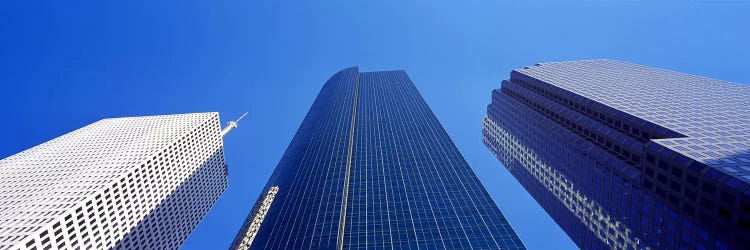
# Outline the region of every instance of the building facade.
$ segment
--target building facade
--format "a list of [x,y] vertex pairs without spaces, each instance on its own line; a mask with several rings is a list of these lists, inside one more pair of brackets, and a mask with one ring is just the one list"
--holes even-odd
[[178,249],[183,242],[227,187],[227,166],[224,160],[218,112],[174,115],[104,119],[14,155],[0,161],[0,249]]
[[500,89],[493,91],[487,115],[483,121],[483,141],[491,151],[573,240],[583,249],[746,249],[750,244],[750,111],[750,86],[611,60],[587,60],[566,62],[544,63],[512,71],[509,79],[502,82]]
[[325,83],[232,245],[231,249],[353,249],[357,248],[390,249],[524,249],[523,244],[475,175],[404,71],[362,72],[355,67],[339,71]]

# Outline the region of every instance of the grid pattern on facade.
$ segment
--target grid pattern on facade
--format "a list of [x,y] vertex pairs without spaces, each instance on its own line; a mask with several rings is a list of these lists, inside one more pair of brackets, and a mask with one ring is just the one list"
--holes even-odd
[[[533,118],[527,120],[515,115],[507,115],[501,123],[506,124],[508,120],[517,122],[512,128],[498,126],[494,121],[486,117],[483,123],[483,141],[504,164],[542,206],[582,249],[598,249],[605,248],[634,249],[645,248],[638,236],[625,224],[628,212],[615,205],[627,201],[628,196],[633,193],[615,173],[605,168],[572,146],[556,152],[548,148],[563,147],[565,136],[545,134],[554,127],[537,124]],[[542,127],[531,133],[525,133],[518,139],[510,131],[515,131],[521,125],[533,128]],[[523,144],[530,139],[548,141],[548,147],[537,145]],[[610,200],[602,202],[603,197],[614,197],[617,191],[628,195],[624,197],[618,197],[617,203]],[[590,165],[581,163],[591,163],[592,168],[585,172],[575,169],[576,165]],[[511,109],[508,114],[521,113],[525,110]],[[581,179],[587,179],[591,183],[579,183]],[[563,164],[568,167],[557,167]],[[595,189],[604,190],[598,193]]]
[[620,162],[612,162],[614,170],[624,177],[635,180],[637,179],[639,172],[637,169],[644,151],[641,142],[612,129],[608,126],[602,126],[595,121],[584,115],[582,115],[562,105],[557,105],[530,91],[523,88],[511,81],[503,81],[503,87],[502,91],[548,118],[565,127],[570,131],[585,139],[586,141],[594,144],[603,150],[607,151],[609,155],[616,157],[625,164],[613,165]]
[[3,197],[0,206],[0,249],[36,249],[111,248],[117,246],[163,249],[178,248],[190,232],[226,187],[226,166],[224,162],[217,113],[105,119],[0,161],[0,193]]
[[563,91],[569,92],[653,124],[686,136],[685,138],[664,138],[654,142],[697,161],[713,166],[727,174],[736,176],[746,182],[750,182],[750,116],[750,112],[746,111],[750,104],[750,86],[698,76],[611,60],[588,60],[580,61],[545,63],[517,70],[522,74],[558,88]]
[[[255,249],[331,249],[339,247],[346,249],[524,249],[522,243],[463,158],[404,71],[392,71],[359,73],[356,68],[350,68],[336,74],[325,84],[266,187],[280,185],[280,190],[251,247]],[[348,189],[343,188],[349,146],[353,147]],[[337,225],[331,222],[344,224],[343,241],[336,242]],[[342,193],[347,190],[345,211],[341,206]],[[344,210],[345,220],[337,220]],[[354,131],[348,130],[354,119]],[[233,249],[239,244],[236,239]]]
[[[749,170],[747,130],[748,112],[737,108],[750,102],[750,87],[712,79],[609,60],[592,60],[540,64],[511,72],[511,79],[503,81],[501,90],[494,90],[483,129],[483,141],[545,209],[581,248],[592,248],[601,243],[618,248],[735,248],[749,244],[750,230],[750,188],[744,170]],[[614,229],[591,226],[596,218],[620,222]],[[576,203],[565,198],[584,197],[595,209],[578,209]],[[607,216],[586,217],[598,211]],[[576,195],[564,194],[569,189]],[[689,148],[690,143],[702,145]]]
[[346,233],[344,243],[345,248],[389,248],[406,249],[410,248],[485,249],[491,248],[514,249],[524,247],[447,135],[404,71],[361,72],[354,157]]
[[[348,155],[356,83],[358,75],[357,67],[343,70],[330,78],[324,85],[270,178],[263,192],[265,194],[274,186],[278,186],[279,190],[274,199],[273,208],[269,210],[250,248],[255,249],[332,249],[336,247],[340,217],[342,210],[343,183]],[[235,250],[241,242],[241,233],[247,231],[247,226],[242,227],[231,248]],[[262,195],[256,203],[262,202]]]
[[[600,158],[604,153],[594,151],[598,148],[590,145],[582,137],[500,91],[494,91],[493,103],[489,108],[483,131],[485,144],[503,163],[509,170],[571,238],[580,247],[586,249],[596,249],[609,248],[624,249],[665,248],[667,244],[665,225],[669,225],[670,230],[675,230],[681,221],[662,204],[645,194],[635,186],[612,170],[611,166],[617,158]],[[700,241],[695,234],[691,232],[693,241]],[[674,236],[670,236],[672,247],[676,242]]]

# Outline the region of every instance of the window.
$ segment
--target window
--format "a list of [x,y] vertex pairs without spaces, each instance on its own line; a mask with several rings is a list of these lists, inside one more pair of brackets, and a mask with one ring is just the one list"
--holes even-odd
[[730,204],[734,204],[735,199],[733,195],[730,194],[725,191],[722,191],[721,194],[720,199]]
[[704,191],[708,193],[713,194],[715,191],[715,187],[709,183],[703,182],[703,191]]

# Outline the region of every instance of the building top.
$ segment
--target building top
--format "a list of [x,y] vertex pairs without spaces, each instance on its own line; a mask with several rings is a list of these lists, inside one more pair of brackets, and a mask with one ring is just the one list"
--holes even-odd
[[[174,152],[183,145],[174,145],[179,142],[184,144],[197,143],[193,141],[185,143],[179,141],[212,121],[218,124],[218,112],[104,119],[51,140],[29,149],[0,160],[0,249],[10,248],[39,230],[46,230],[44,226],[60,220],[64,216],[71,214],[74,210],[110,189],[116,189],[119,184],[125,185],[124,181],[132,179],[129,175],[152,162],[168,162],[175,164],[173,159],[164,160],[163,152]],[[189,156],[178,158],[181,162],[186,158],[197,158],[196,151],[185,151]],[[212,133],[207,126],[209,132],[220,140],[218,126]],[[148,194],[148,199],[155,199],[157,191]],[[140,197],[147,194],[133,194]],[[136,218],[133,214],[127,218]]]
[[622,112],[623,119],[631,119],[646,126],[655,126],[666,130],[671,136],[656,137],[652,140],[662,146],[694,160],[706,164],[746,182],[750,182],[750,108],[750,86],[704,77],[612,60],[585,60],[544,63],[516,70],[511,74],[516,77],[530,77],[538,80],[583,99],[587,105],[594,104]]
[[465,249],[471,248],[494,249],[525,249],[523,244],[500,210],[462,156],[405,71],[360,72],[358,67],[351,67],[334,74],[323,86],[275,169],[252,211],[246,219],[231,248],[236,249],[308,249],[390,248]]

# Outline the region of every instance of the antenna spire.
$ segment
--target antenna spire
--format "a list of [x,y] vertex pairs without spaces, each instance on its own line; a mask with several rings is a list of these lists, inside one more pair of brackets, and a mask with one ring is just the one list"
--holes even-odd
[[226,135],[227,133],[233,129],[238,127],[238,122],[245,117],[248,113],[249,112],[245,112],[244,114],[240,116],[237,120],[228,122],[226,127],[223,128],[220,134],[222,137]]

